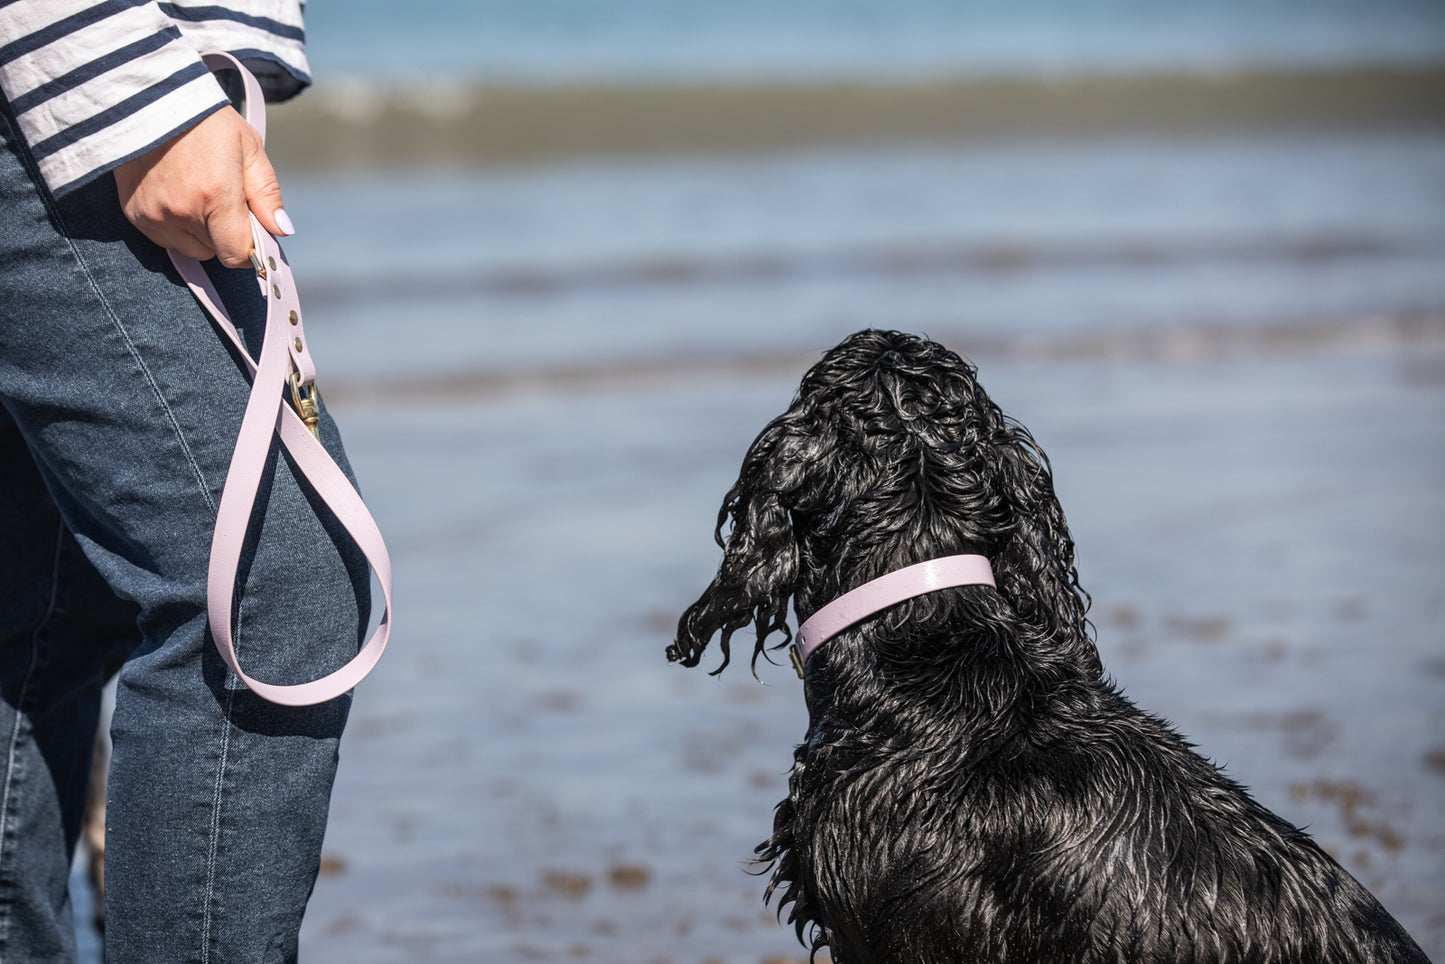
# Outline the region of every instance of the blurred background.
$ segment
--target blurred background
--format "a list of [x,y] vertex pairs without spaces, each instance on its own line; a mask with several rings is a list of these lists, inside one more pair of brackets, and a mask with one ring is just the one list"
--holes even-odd
[[1028,425],[1051,456],[1107,668],[1134,700],[1167,718],[1281,815],[1312,830],[1439,959],[1445,959],[1445,187],[1445,6],[1436,0],[731,0],[315,0],[307,11],[315,89],[273,112],[270,145],[299,234],[286,245],[300,277],[322,383],[397,566],[397,635],[382,668],[359,689],[343,751],[324,868],[301,938],[312,964],[408,961],[799,962],[807,956],[761,900],[763,880],[747,873],[806,723],[797,681],[786,665],[711,677],[664,662],[673,624],[718,564],[710,528],[746,446],[822,351],[862,326],[925,332],[972,359],[999,405]]

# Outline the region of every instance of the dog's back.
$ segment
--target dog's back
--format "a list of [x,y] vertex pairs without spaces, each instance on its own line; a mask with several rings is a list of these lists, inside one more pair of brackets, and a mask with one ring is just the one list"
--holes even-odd
[[[1027,692],[983,727],[945,699],[928,706],[909,693],[906,726],[875,712],[862,726],[836,727],[825,708],[800,754],[801,765],[764,856],[790,859],[792,896],[823,927],[838,962],[1137,962],[1273,964],[1277,962],[1428,962],[1422,951],[1371,895],[1305,834],[1259,805],[1158,720],[1143,713],[1103,682],[1076,681],[1046,694]],[[900,746],[897,733],[921,731],[923,738]]]

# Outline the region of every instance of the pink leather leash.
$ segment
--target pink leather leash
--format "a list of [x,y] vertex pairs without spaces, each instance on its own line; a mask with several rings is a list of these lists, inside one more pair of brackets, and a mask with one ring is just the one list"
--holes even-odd
[[811,653],[836,634],[867,617],[905,600],[934,591],[965,585],[996,585],[990,561],[982,555],[953,555],[923,562],[891,572],[851,590],[818,610],[800,626],[790,652],[794,668],[802,680],[804,666]]
[[[208,620],[213,641],[224,661],[251,690],[270,702],[299,707],[327,701],[352,689],[377,665],[390,638],[392,603],[392,576],[389,556],[379,529],[355,489],[315,435],[319,412],[314,369],[304,332],[295,282],[279,244],[252,215],[253,263],[267,311],[264,339],[258,359],[252,359],[200,262],[170,250],[172,263],[221,330],[237,348],[253,373],[252,388],[224,485],[211,546],[208,574]],[[241,669],[234,650],[231,614],[240,557],[273,437],[278,434],[297,467],[365,555],[381,587],[386,607],[375,632],[353,659],[336,671],[306,684],[280,685],[255,680]],[[264,100],[257,80],[231,54],[209,53],[203,58],[210,69],[238,69],[245,85],[245,119],[265,137]],[[288,406],[282,398],[288,391],[297,409]]]

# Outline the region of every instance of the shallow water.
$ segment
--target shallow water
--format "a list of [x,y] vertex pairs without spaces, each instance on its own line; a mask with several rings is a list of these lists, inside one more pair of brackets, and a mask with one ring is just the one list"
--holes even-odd
[[[397,563],[400,631],[383,667],[359,690],[334,800],[325,867],[303,931],[303,959],[313,962],[472,961],[803,961],[801,950],[761,905],[761,881],[745,872],[751,847],[766,835],[805,716],[790,669],[763,666],[761,685],[737,665],[718,679],[667,664],[662,655],[676,615],[709,578],[718,556],[708,537],[714,510],[756,428],[787,403],[795,377],[725,371],[646,387],[465,399],[441,411],[417,405],[353,403],[342,413],[351,453]],[[1275,811],[1313,831],[1438,958],[1445,949],[1445,667],[1439,631],[1445,612],[1445,338],[1422,346],[1129,364],[977,360],[993,398],[1031,427],[1052,458],[1108,670],[1141,706],[1164,715]]]
[[[398,573],[399,634],[385,664],[359,691],[333,807],[327,864],[302,935],[308,961],[480,960],[729,961],[802,960],[796,945],[761,906],[761,882],[744,871],[752,846],[765,836],[805,719],[791,669],[764,666],[761,685],[736,666],[718,679],[667,664],[662,655],[677,613],[709,579],[718,556],[709,535],[713,513],[752,434],[787,403],[795,378],[723,374],[643,388],[461,401],[445,410],[355,402],[344,413],[351,453],[391,544]],[[1166,716],[1284,817],[1309,826],[1437,956],[1444,946],[1445,667],[1440,646],[1445,520],[1445,342],[1420,350],[1351,351],[1173,364],[1018,364],[978,359],[993,397],[1031,427],[1053,460],[1108,668],[1140,705]]]
[[360,689],[335,797],[327,864],[302,935],[307,960],[785,961],[804,957],[773,916],[745,862],[768,830],[805,717],[790,669],[764,667],[762,686],[736,666],[719,679],[666,664],[662,654],[678,613],[703,588],[718,561],[710,526],[748,440],[785,405],[807,363],[849,331],[872,324],[928,331],[977,361],[992,396],[1032,428],[1053,461],[1108,668],[1142,706],[1168,717],[1279,813],[1314,830],[1437,957],[1445,950],[1445,674],[1439,629],[1445,612],[1445,285],[1437,266],[1445,239],[1445,140],[1422,134],[1004,144],[989,149],[905,148],[708,161],[568,165],[421,180],[373,178],[293,185],[287,202],[306,229],[289,247],[312,291],[308,325],[368,498],[390,539],[398,571],[398,638],[380,671]]
[[325,864],[301,938],[312,964],[411,961],[783,962],[805,957],[766,907],[745,862],[768,830],[805,717],[791,669],[764,666],[761,686],[739,665],[717,679],[664,662],[674,620],[713,575],[712,521],[748,441],[786,403],[809,361],[857,327],[886,326],[927,332],[974,359],[993,398],[1031,428],[1052,459],[1107,667],[1141,706],[1167,717],[1282,816],[1309,827],[1439,959],[1445,948],[1445,649],[1445,274],[1445,136],[1380,131],[887,147],[732,158],[570,163],[506,171],[286,178],[287,205],[302,232],[286,246],[300,278],[320,379],[397,566],[397,635],[380,669],[358,691],[335,794]]
[[[1445,306],[1445,133],[1348,133],[1341,134],[1007,142],[987,147],[913,147],[638,163],[570,163],[509,172],[381,175],[288,181],[287,203],[302,231],[287,247],[302,270],[309,328],[325,348],[330,377],[360,384],[550,367],[818,351],[855,329],[876,326],[1007,339],[1196,327],[1211,328],[1427,315]],[[409,351],[377,351],[400,328],[427,332]]]

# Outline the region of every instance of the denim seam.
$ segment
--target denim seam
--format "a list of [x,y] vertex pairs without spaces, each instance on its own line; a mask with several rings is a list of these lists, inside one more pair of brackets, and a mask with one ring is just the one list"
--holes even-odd
[[[203,905],[202,930],[200,937],[199,964],[208,964],[210,957],[213,906],[216,876],[216,863],[219,850],[220,827],[231,730],[231,722],[236,692],[234,688],[226,687],[227,697],[221,723],[221,744],[213,796],[207,855],[207,861]],[[239,650],[241,630],[241,614],[238,607],[236,623],[234,629],[236,649]]]
[[[39,661],[40,634],[56,611],[59,595],[59,579],[61,555],[65,529],[63,521],[58,520],[55,548],[53,555],[51,589],[46,611],[31,634],[31,661],[16,700],[15,721],[7,746],[5,783],[0,794],[0,879],[3,879],[7,841],[9,837],[9,806],[15,771],[15,758],[23,723],[26,697]],[[11,920],[8,912],[0,913],[0,952],[7,943]]]

